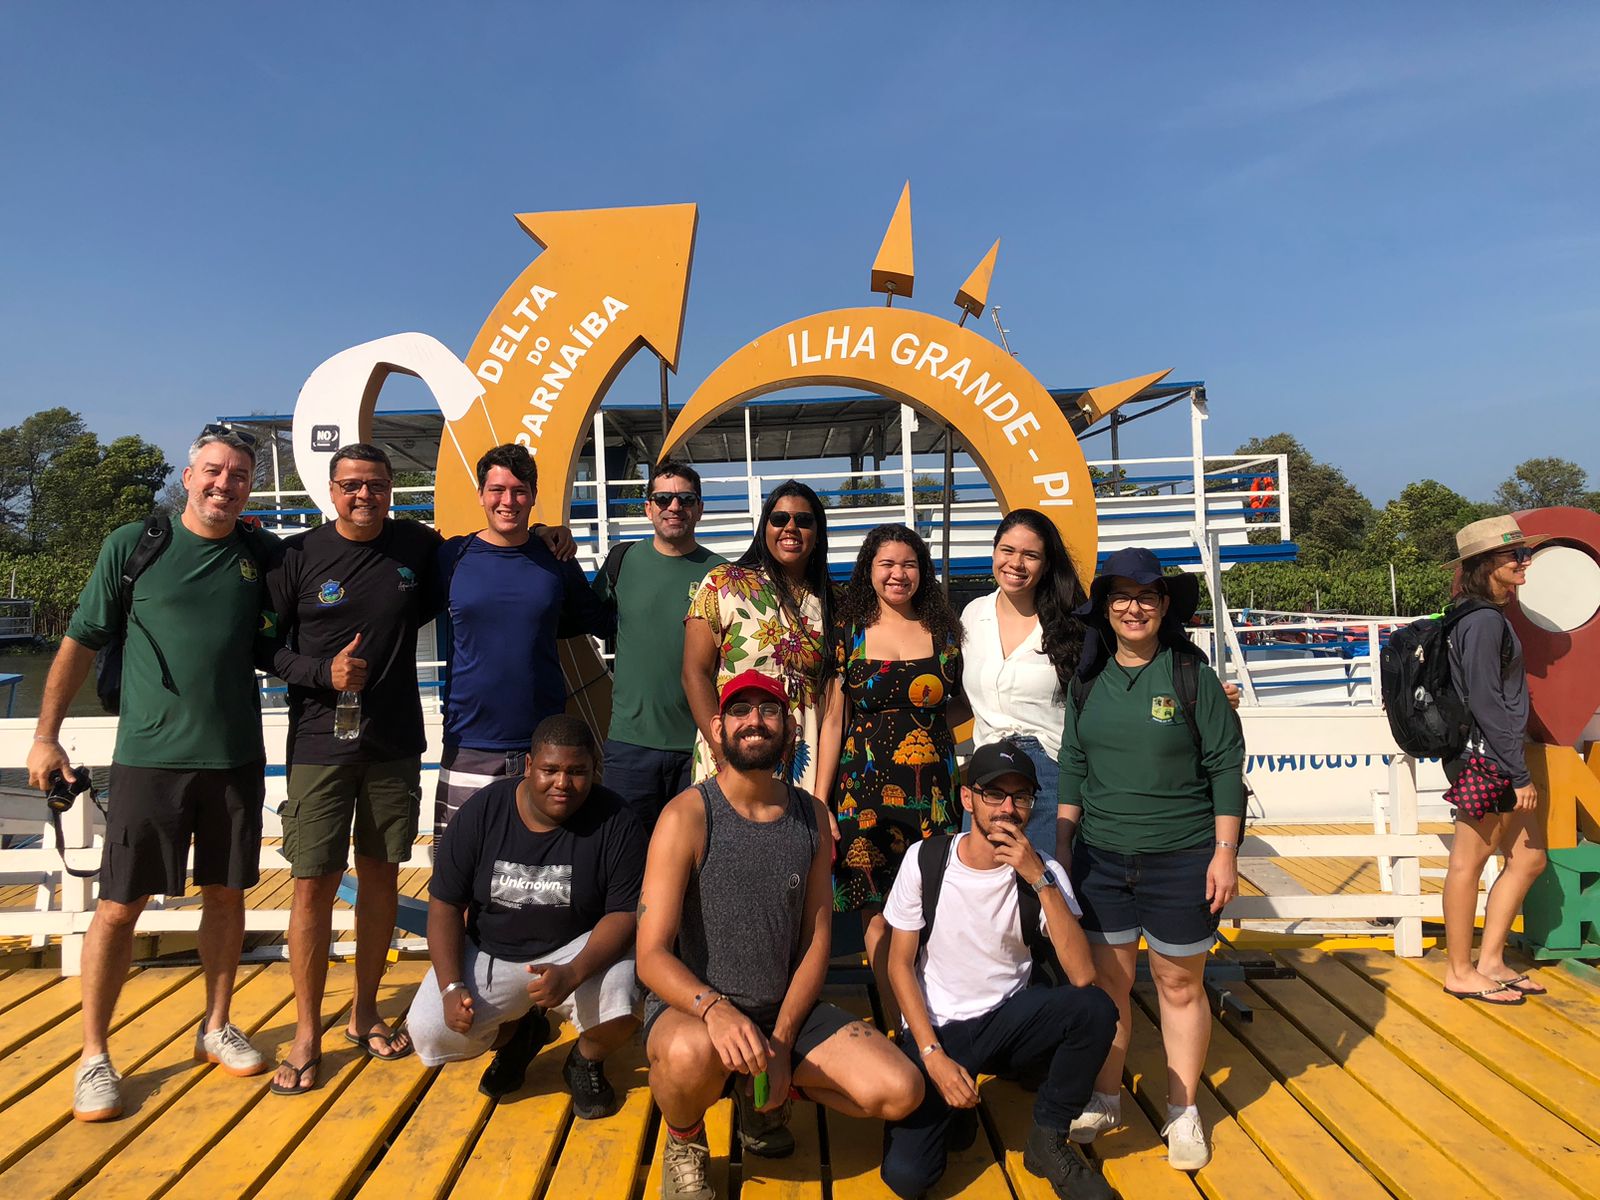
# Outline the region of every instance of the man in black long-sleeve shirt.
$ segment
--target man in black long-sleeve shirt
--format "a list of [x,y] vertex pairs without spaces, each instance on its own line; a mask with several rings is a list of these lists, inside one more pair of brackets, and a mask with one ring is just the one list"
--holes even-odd
[[[289,685],[288,788],[283,808],[284,850],[295,878],[288,942],[298,1014],[295,1041],[271,1084],[277,1094],[303,1093],[316,1085],[333,903],[348,860],[353,824],[358,895],[356,910],[356,988],[347,1036],[373,1058],[392,1059],[411,1054],[410,1038],[381,1021],[375,998],[396,916],[398,866],[411,855],[420,813],[420,766],[425,740],[416,669],[417,631],[435,615],[434,569],[441,537],[421,522],[388,519],[393,473],[382,449],[359,443],[343,447],[332,459],[330,494],[338,518],[286,542],[281,564],[269,573],[268,583],[284,642],[274,655],[274,671]],[[343,739],[334,732],[335,707],[341,690],[359,693],[360,719],[355,738]]]

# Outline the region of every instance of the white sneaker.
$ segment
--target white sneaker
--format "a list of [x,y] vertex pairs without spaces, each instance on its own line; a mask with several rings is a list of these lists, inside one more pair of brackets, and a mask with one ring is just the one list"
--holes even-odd
[[121,1077],[113,1068],[108,1054],[102,1054],[82,1062],[76,1071],[74,1085],[74,1117],[80,1121],[93,1122],[111,1120],[123,1113],[123,1099],[120,1085]]
[[237,1076],[251,1076],[268,1070],[268,1061],[249,1041],[240,1029],[230,1022],[215,1031],[207,1032],[203,1019],[197,1030],[194,1056],[196,1060],[218,1064],[225,1073]]
[[1088,1104],[1080,1115],[1073,1120],[1069,1132],[1069,1137],[1074,1143],[1091,1144],[1099,1134],[1110,1131],[1120,1125],[1120,1095],[1094,1092]]
[[1211,1157],[1197,1109],[1190,1106],[1171,1118],[1161,1132],[1167,1141],[1169,1154],[1169,1165],[1176,1169],[1186,1171],[1199,1169],[1207,1165]]

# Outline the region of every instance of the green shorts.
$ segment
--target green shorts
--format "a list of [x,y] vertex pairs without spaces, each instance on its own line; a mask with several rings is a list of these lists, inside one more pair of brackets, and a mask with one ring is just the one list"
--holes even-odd
[[420,805],[420,756],[386,762],[336,765],[294,764],[288,773],[287,798],[280,812],[284,836],[284,853],[296,878],[310,878],[347,870],[353,828],[355,852],[359,856],[391,863],[404,863],[411,855],[418,828]]

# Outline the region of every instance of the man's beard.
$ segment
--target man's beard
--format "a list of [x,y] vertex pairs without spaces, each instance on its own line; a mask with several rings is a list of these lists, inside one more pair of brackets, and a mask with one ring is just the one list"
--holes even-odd
[[1024,828],[1024,823],[1009,816],[994,815],[986,813],[983,822],[976,822],[978,830],[991,843],[995,842],[994,833],[997,828],[1002,826],[1010,830],[1014,834],[1020,834]]
[[759,739],[750,737],[731,738],[725,730],[721,738],[722,760],[738,771],[769,771],[774,769],[782,759],[783,753],[782,737],[778,735],[766,736]]

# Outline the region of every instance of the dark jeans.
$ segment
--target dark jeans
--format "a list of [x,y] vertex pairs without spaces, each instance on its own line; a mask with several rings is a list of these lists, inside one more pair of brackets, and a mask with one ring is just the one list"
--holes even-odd
[[[1063,986],[1025,988],[987,1015],[938,1027],[936,1033],[945,1053],[975,1078],[981,1073],[1019,1075],[1046,1070],[1033,1107],[1035,1124],[1063,1133],[1089,1102],[1096,1076],[1111,1046],[1117,1023],[1116,1004],[1101,989]],[[881,1175],[884,1183],[900,1197],[917,1197],[933,1187],[944,1174],[947,1152],[947,1132],[955,1115],[932,1080],[928,1078],[923,1102],[906,1120],[886,1124]],[[908,1036],[900,1042],[905,1053],[922,1067],[919,1051]]]
[[603,782],[629,805],[648,834],[652,831],[659,815],[667,802],[690,786],[692,775],[692,753],[649,748],[607,739],[603,747]]

